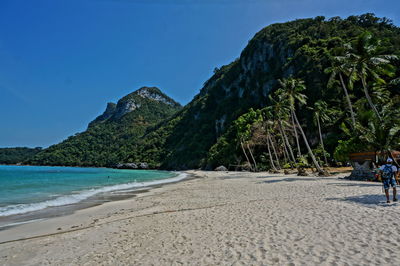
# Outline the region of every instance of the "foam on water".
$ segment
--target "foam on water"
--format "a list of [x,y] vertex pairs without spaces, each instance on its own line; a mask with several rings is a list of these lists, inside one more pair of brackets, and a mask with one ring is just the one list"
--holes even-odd
[[8,205],[9,206],[0,207],[0,216],[7,216],[26,213],[41,210],[50,207],[62,206],[67,205],[74,204],[82,201],[97,194],[102,193],[114,191],[130,189],[147,187],[162,184],[177,182],[182,180],[186,178],[187,174],[181,172],[178,176],[170,178],[158,180],[143,182],[136,182],[114,185],[101,187],[101,188],[85,190],[77,192],[73,194],[61,196],[56,198],[36,203]]

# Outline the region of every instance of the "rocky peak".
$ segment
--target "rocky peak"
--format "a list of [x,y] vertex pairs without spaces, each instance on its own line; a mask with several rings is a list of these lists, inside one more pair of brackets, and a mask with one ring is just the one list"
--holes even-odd
[[101,123],[106,121],[110,119],[119,119],[125,115],[139,108],[144,104],[146,100],[156,101],[163,104],[166,104],[173,107],[180,107],[180,104],[176,102],[171,98],[162,93],[161,90],[155,87],[143,87],[125,96],[119,100],[117,104],[113,103],[108,103],[106,109],[103,114],[99,116],[93,121],[89,123],[89,127],[97,123]]
[[119,100],[114,114],[114,116],[117,120],[118,119],[122,117],[124,115],[137,109],[141,107],[141,104],[136,102],[135,99],[131,98],[124,101]]
[[135,93],[140,96],[140,97],[149,99],[164,103],[172,106],[176,106],[177,104],[176,102],[169,97],[164,94],[156,87],[143,87],[133,93]]

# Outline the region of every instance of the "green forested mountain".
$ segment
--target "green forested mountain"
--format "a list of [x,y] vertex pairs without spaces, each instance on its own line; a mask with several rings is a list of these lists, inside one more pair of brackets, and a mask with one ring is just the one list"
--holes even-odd
[[0,148],[0,164],[15,164],[22,163],[24,162],[38,153],[43,149],[41,147],[33,148],[21,147],[17,147],[15,148]]
[[[379,145],[386,145],[380,139],[390,131],[397,146],[396,122],[391,121],[399,115],[391,111],[398,109],[399,78],[400,29],[385,18],[378,18],[371,14],[351,16],[346,19],[318,17],[274,24],[263,29],[254,36],[237,59],[228,65],[215,69],[214,74],[190,103],[174,114],[180,108],[164,105],[170,109],[165,114],[163,108],[148,108],[145,115],[132,112],[124,116],[118,116],[121,104],[109,104],[105,113],[93,121],[86,132],[77,135],[38,154],[32,162],[43,164],[84,165],[107,165],[117,161],[134,162],[143,161],[165,169],[181,169],[203,167],[214,167],[221,164],[229,165],[258,162],[260,168],[273,168],[270,156],[273,149],[276,163],[282,158],[281,167],[302,164],[331,162],[335,153],[337,161],[351,150],[374,148],[372,138],[380,135]],[[372,131],[371,126],[378,130],[374,136],[368,136],[362,133]],[[390,125],[379,132],[383,120]],[[370,125],[376,119],[378,124]]]
[[70,137],[61,143],[51,146],[36,155],[27,162],[31,164],[50,165],[87,166],[110,166],[120,162],[124,162],[130,153],[135,152],[137,140],[152,126],[167,118],[181,108],[179,104],[161,92],[158,88],[152,87],[144,87],[118,100],[118,104],[109,103],[104,113],[91,122],[90,122],[87,130]]

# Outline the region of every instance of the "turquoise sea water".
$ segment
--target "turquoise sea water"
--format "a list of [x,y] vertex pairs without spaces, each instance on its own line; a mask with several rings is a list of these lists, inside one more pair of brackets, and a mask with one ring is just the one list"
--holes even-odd
[[103,168],[52,167],[32,166],[4,166],[0,165],[0,217],[36,211],[51,207],[74,204],[100,193],[105,193],[113,191],[139,188],[159,184],[177,181],[185,177],[172,172],[145,170],[122,170]]

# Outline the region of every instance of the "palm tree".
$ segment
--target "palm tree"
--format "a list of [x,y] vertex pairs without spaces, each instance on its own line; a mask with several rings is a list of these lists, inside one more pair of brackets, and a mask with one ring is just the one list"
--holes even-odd
[[254,169],[257,173],[258,169],[257,164],[255,159],[253,155],[253,153],[249,145],[249,143],[247,143],[247,147],[251,156],[252,159],[254,163]]
[[[382,118],[378,110],[371,99],[368,88],[368,77],[370,77],[379,84],[385,84],[385,81],[381,77],[381,75],[386,75],[390,77],[394,76],[394,67],[390,64],[391,60],[397,59],[398,57],[392,54],[382,54],[379,40],[374,39],[369,32],[365,32],[358,37],[352,45],[348,46],[349,48],[345,55],[336,57],[339,60],[351,68],[351,73],[360,79],[366,99],[367,99],[368,103],[381,122]],[[349,83],[349,87],[353,87],[353,80],[350,76]]]
[[364,119],[365,124],[357,123],[356,129],[359,133],[359,139],[368,147],[372,149],[376,152],[382,152],[380,153],[390,154],[391,150],[399,146],[400,136],[400,112],[398,108],[393,102],[389,102],[388,104],[384,105],[381,111],[382,117],[383,119],[381,120],[366,111],[363,113]]
[[275,147],[275,144],[270,134],[268,135],[267,136],[267,141],[269,141],[272,147],[278,168],[279,169],[281,169],[282,168],[280,163],[277,151]]
[[296,80],[292,78],[287,78],[289,79],[278,80],[281,86],[285,90],[279,89],[278,90],[277,94],[284,94],[286,99],[288,100],[290,112],[291,119],[295,137],[297,146],[298,157],[302,157],[301,152],[299,140],[295,123],[294,118],[295,101],[297,100],[302,103],[305,99],[298,99],[295,97],[301,97],[297,92],[298,88],[296,84]]
[[243,141],[244,143],[243,139],[240,139],[240,143],[242,150],[249,165],[251,171],[253,171],[253,167],[251,163],[244,147]]
[[[249,117],[241,116],[235,122],[237,130],[237,135],[238,141],[245,157],[249,165],[251,172],[255,169],[252,164],[246,151],[245,145],[244,145],[246,141],[250,138],[250,130],[252,122],[252,121],[247,118]],[[250,114],[253,114],[254,110],[253,112]]]
[[[281,127],[281,123],[279,118],[273,118],[270,120],[272,124],[271,127],[273,131],[270,135],[270,141],[274,150],[277,161],[279,162],[277,149],[281,148],[281,153],[283,154],[284,160],[285,163],[289,163],[293,168],[292,162],[290,159],[289,152],[287,148],[286,142],[285,140],[284,133],[282,133]],[[279,143],[279,139],[276,139],[280,137],[281,143]]]
[[[272,113],[270,109],[266,108],[263,113],[264,113],[264,126],[266,134],[266,137],[267,147],[272,166],[274,170],[281,169],[281,167],[278,155],[275,146],[275,144],[272,139],[271,135],[275,134],[274,133],[273,130],[274,132],[273,126],[274,128],[275,121],[273,121],[273,117]],[[277,166],[277,168],[275,165],[272,156],[271,148],[269,147],[272,147],[273,154],[275,158]]]
[[277,169],[275,165],[274,160],[272,156],[271,148],[270,147],[270,142],[268,128],[267,131],[267,140],[266,138],[268,153],[271,164],[272,167],[274,171],[277,171]]
[[294,108],[296,101],[298,101],[303,104],[307,104],[306,103],[307,96],[302,93],[305,89],[304,81],[299,79],[294,79],[290,78],[290,81],[284,81],[280,84],[286,84],[290,87],[283,87],[276,92],[280,100],[289,104],[293,116],[296,124],[302,135],[304,142],[306,145],[309,154],[317,170],[321,174],[325,173],[318,163],[309,145],[308,141],[304,132],[300,124],[296,114]]
[[294,156],[293,150],[289,142],[284,126],[284,121],[286,121],[288,112],[289,111],[286,103],[280,99],[276,100],[270,95],[269,97],[273,104],[272,107],[273,112],[275,115],[279,131],[282,137],[284,148],[288,154],[289,160],[290,161],[296,164],[296,160]]
[[258,139],[260,139],[259,133],[260,131],[260,127],[262,123],[262,116],[259,110],[256,111],[251,108],[248,113],[241,116],[234,122],[236,130],[237,137],[237,141],[240,145],[244,155],[250,167],[250,170],[258,171],[257,163],[252,151],[251,146],[257,145],[259,143]]
[[342,74],[351,73],[353,73],[347,69],[346,68],[346,64],[343,64],[338,60],[334,57],[332,57],[332,66],[325,69],[325,73],[330,73],[330,76],[328,82],[328,87],[332,87],[335,81],[337,76],[339,77],[339,80],[345,94],[345,96],[349,110],[352,122],[353,128],[354,128],[356,123],[355,116],[355,115],[349,94],[345,83]]
[[316,125],[317,125],[319,133],[321,147],[322,147],[324,159],[325,164],[328,165],[328,164],[325,152],[324,144],[322,136],[321,126],[321,122],[326,122],[330,120],[330,118],[328,114],[328,107],[327,103],[321,100],[315,102],[313,108],[309,108],[313,110],[313,120]]

